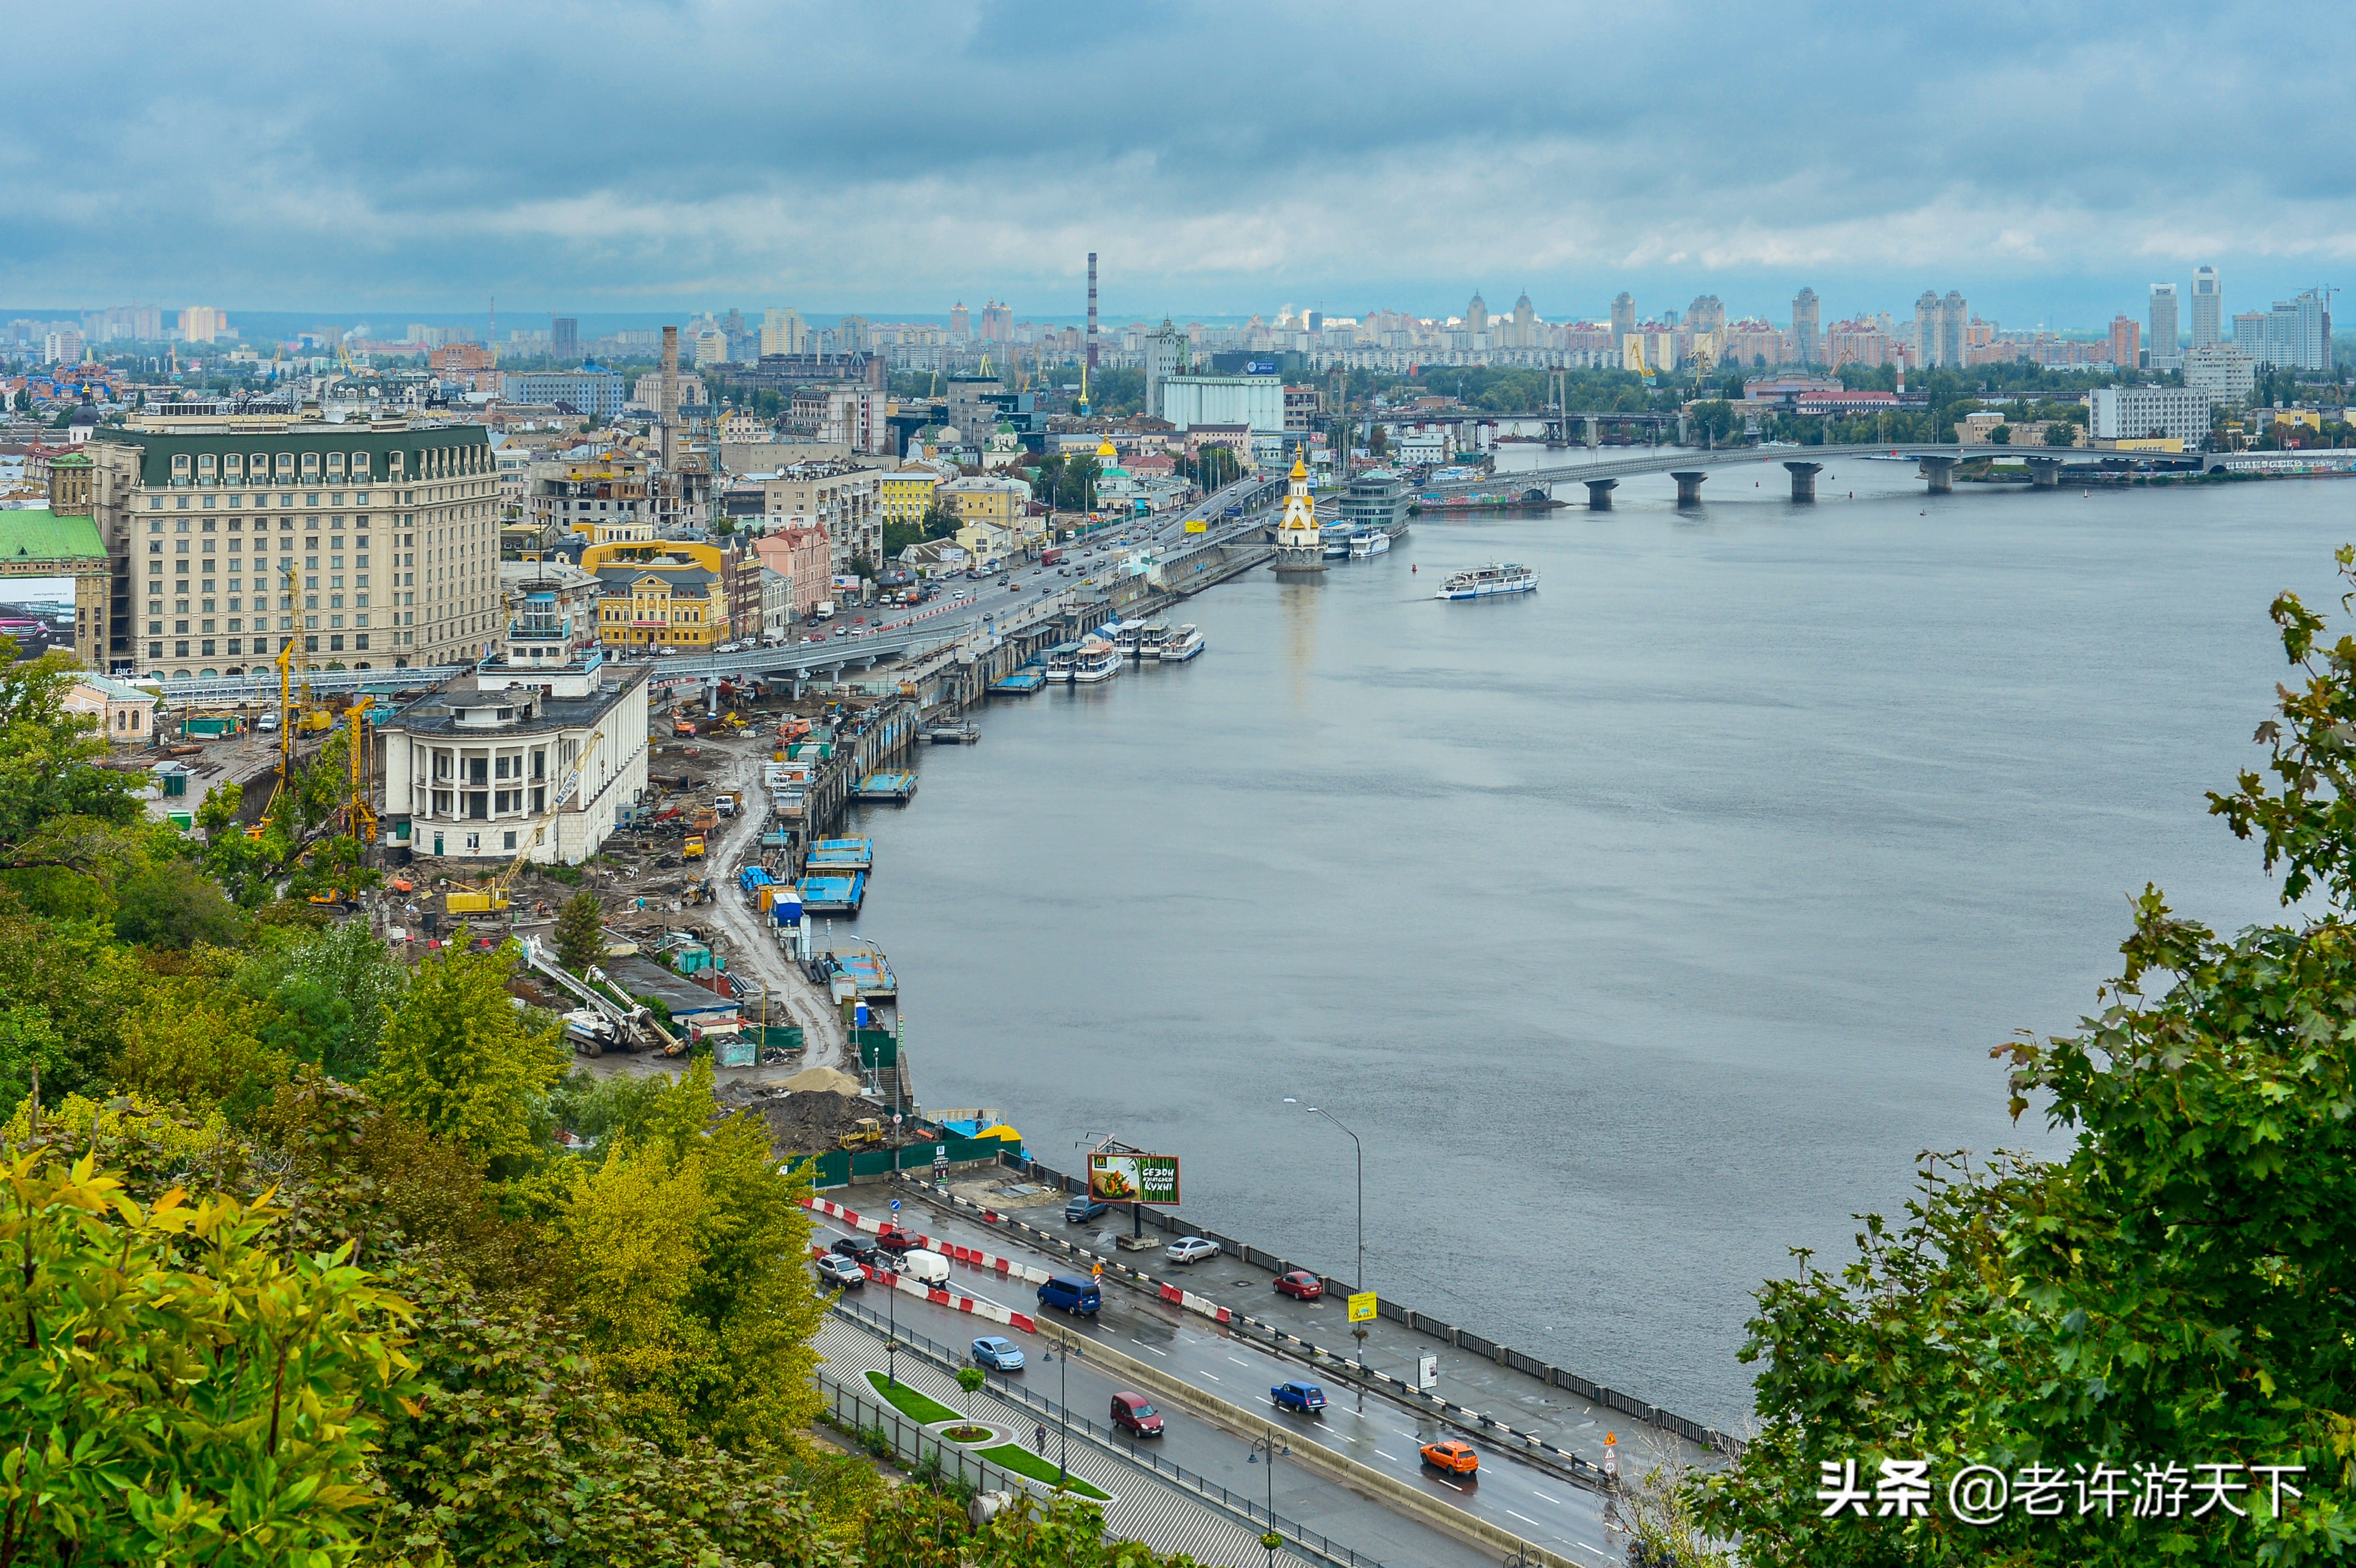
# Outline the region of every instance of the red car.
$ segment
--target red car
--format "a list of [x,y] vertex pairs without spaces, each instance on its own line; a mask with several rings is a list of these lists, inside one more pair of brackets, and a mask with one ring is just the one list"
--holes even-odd
[[875,1243],[884,1249],[899,1254],[920,1247],[922,1243],[917,1234],[894,1224],[886,1224],[880,1228]]
[[1143,1396],[1136,1392],[1125,1391],[1114,1393],[1110,1402],[1110,1420],[1115,1426],[1138,1437],[1159,1437],[1163,1432],[1162,1417]]
[[1325,1292],[1321,1279],[1312,1273],[1303,1270],[1294,1270],[1280,1276],[1274,1283],[1274,1289],[1301,1301],[1320,1300]]

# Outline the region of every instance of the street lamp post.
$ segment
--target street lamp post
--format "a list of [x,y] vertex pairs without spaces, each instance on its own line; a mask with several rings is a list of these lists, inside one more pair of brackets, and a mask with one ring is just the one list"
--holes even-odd
[[[1305,1107],[1309,1114],[1322,1115],[1353,1139],[1356,1161],[1356,1271],[1353,1290],[1363,1292],[1366,1284],[1364,1273],[1363,1188],[1363,1146],[1357,1135],[1327,1111],[1312,1105]],[[1353,1326],[1352,1333],[1357,1343],[1358,1403],[1363,1408],[1365,1386],[1364,1348],[1368,1330],[1362,1325]],[[1295,1098],[1286,1096],[1285,1104],[1299,1104]]]
[[1267,1468],[1267,1504],[1264,1531],[1261,1538],[1269,1566],[1272,1568],[1273,1552],[1280,1536],[1277,1530],[1273,1504],[1273,1484],[1275,1462],[1280,1454],[1289,1455],[1289,1443],[1281,1442],[1272,1427],[1265,1435],[1253,1440],[1248,1464],[1266,1463]]
[[887,1332],[887,1383],[896,1388],[896,1299],[898,1276],[895,1259],[894,1264],[882,1266],[880,1271],[887,1285],[889,1326]]
[[1079,1346],[1076,1340],[1063,1340],[1059,1344],[1060,1354],[1054,1351],[1048,1352],[1048,1359],[1057,1361],[1059,1389],[1057,1404],[1058,1424],[1058,1455],[1059,1486],[1065,1485],[1067,1478],[1066,1462],[1068,1429],[1067,1376],[1069,1360],[1082,1357]]

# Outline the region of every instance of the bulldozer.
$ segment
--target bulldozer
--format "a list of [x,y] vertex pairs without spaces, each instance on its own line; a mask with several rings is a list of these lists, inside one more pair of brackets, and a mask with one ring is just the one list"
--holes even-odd
[[851,1130],[844,1133],[839,1138],[839,1147],[845,1150],[881,1147],[884,1142],[884,1135],[879,1119],[872,1116],[857,1119]]

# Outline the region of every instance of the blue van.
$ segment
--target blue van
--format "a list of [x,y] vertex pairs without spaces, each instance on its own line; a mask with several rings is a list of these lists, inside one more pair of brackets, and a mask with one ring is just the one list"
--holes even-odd
[[1096,1316],[1101,1307],[1101,1295],[1098,1284],[1089,1277],[1060,1275],[1053,1276],[1038,1287],[1037,1299],[1042,1307],[1055,1307],[1075,1315]]

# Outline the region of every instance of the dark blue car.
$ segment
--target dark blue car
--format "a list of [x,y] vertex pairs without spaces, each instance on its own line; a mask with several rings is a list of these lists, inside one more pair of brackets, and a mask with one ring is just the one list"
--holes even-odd
[[1271,1399],[1280,1408],[1297,1411],[1303,1413],[1312,1413],[1325,1407],[1327,1402],[1320,1385],[1296,1381],[1283,1383],[1271,1389]]

